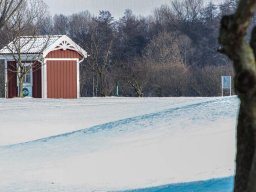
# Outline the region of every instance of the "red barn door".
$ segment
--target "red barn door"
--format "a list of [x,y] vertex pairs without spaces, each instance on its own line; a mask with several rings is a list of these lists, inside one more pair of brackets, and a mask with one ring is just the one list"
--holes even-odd
[[32,94],[34,98],[42,98],[42,83],[41,68],[41,66],[42,68],[41,63],[37,62],[36,61],[33,65],[32,70],[33,68],[32,76],[33,76],[32,80],[33,78],[33,88],[32,90],[33,94]]
[[75,61],[71,61],[56,60],[52,61],[47,61],[47,97],[50,98],[77,98],[77,62]]
[[8,98],[10,98],[17,97],[18,95],[17,79],[17,75],[16,70],[17,72],[16,63],[17,62],[8,62],[7,64],[7,68],[8,72],[7,70],[8,75],[7,73],[8,79]]

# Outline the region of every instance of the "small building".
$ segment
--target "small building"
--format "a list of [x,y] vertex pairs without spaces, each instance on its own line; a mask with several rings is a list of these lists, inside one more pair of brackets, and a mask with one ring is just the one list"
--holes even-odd
[[19,89],[19,81],[17,77],[17,57],[20,57],[25,67],[28,66],[28,73],[24,75],[23,92],[24,96],[28,96],[36,98],[80,98],[80,80],[79,73],[80,75],[79,67],[80,63],[87,57],[87,52],[65,35],[56,35],[54,36],[35,36],[37,37],[24,36],[19,38],[19,45],[22,44],[19,50],[19,54],[15,51],[14,47],[16,47],[14,41],[8,44],[7,46],[0,50],[0,59],[4,60],[5,70],[5,97],[10,98],[17,97]]

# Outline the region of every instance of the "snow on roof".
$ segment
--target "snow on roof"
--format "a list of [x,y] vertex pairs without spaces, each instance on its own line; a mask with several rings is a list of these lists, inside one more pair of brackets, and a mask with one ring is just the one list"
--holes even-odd
[[23,36],[14,40],[7,45],[2,49],[0,50],[0,54],[16,54],[20,51],[21,54],[43,54],[44,58],[50,52],[56,50],[63,49],[61,50],[66,50],[68,49],[73,50],[79,52],[82,56],[87,57],[87,52],[80,47],[80,46],[73,42],[70,38],[65,35],[46,35],[42,36]]
[[0,54],[10,54],[17,53],[20,48],[20,53],[27,53],[25,54],[34,53],[42,53],[45,49],[51,45],[61,37],[62,36],[57,35],[55,36],[23,36],[14,40],[2,49],[0,50]]

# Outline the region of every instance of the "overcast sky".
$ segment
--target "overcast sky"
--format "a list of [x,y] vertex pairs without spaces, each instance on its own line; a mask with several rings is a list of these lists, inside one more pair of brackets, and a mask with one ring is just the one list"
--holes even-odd
[[99,10],[109,10],[115,18],[118,18],[122,16],[125,10],[126,9],[131,9],[137,15],[142,15],[146,16],[152,13],[153,13],[154,8],[158,7],[162,4],[169,4],[171,0],[43,0],[48,4],[51,15],[56,14],[62,13],[67,15],[78,12],[86,10],[89,10],[92,14],[97,15],[99,12]]

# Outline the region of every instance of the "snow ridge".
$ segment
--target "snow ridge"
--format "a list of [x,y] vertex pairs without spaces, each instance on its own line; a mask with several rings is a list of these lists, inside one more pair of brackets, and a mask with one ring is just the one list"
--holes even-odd
[[[235,127],[238,108],[238,97],[226,97],[224,98],[204,98],[181,103],[168,105],[167,107],[157,108],[155,112],[151,111],[147,114],[135,116],[112,121],[76,131],[12,145],[5,145],[0,147],[0,191],[17,192],[29,192],[33,191],[44,192],[53,192],[58,191],[67,192],[72,191],[76,192],[95,191],[118,191],[164,185],[172,183],[180,183],[233,176],[234,170],[235,142]],[[124,101],[121,107],[130,107]],[[91,110],[87,105],[86,110]]]
[[[27,142],[10,145],[0,146],[0,148],[10,148],[21,145],[25,145],[34,143],[43,142],[43,143],[52,141],[53,140],[61,138],[65,138],[79,135],[81,134],[90,136],[93,134],[101,133],[104,131],[108,132],[115,131],[116,133],[121,132],[131,131],[135,131],[133,128],[136,127],[136,130],[139,130],[137,126],[128,127],[128,125],[134,124],[138,124],[140,122],[147,121],[150,126],[158,120],[162,121],[163,119],[168,117],[175,113],[180,115],[186,111],[193,111],[194,113],[198,110],[205,108],[209,105],[213,105],[220,106],[220,104],[227,104],[226,107],[230,107],[230,101],[237,100],[235,96],[232,97],[216,98],[207,99],[202,101],[194,101],[186,103],[175,105],[168,109],[159,112],[142,115],[124,119],[116,121],[106,123],[88,128],[83,129],[62,134]],[[223,110],[219,110],[210,114],[210,115],[204,114],[208,117],[204,117],[212,121],[216,120],[220,115],[228,115],[233,118],[237,113],[237,107],[233,106],[235,110],[231,113],[223,114],[225,110],[224,105],[222,109]],[[193,113],[193,120],[200,119],[204,118],[201,116],[197,116]],[[148,125],[141,125],[140,129],[147,128]],[[178,115],[173,115],[176,116]]]

